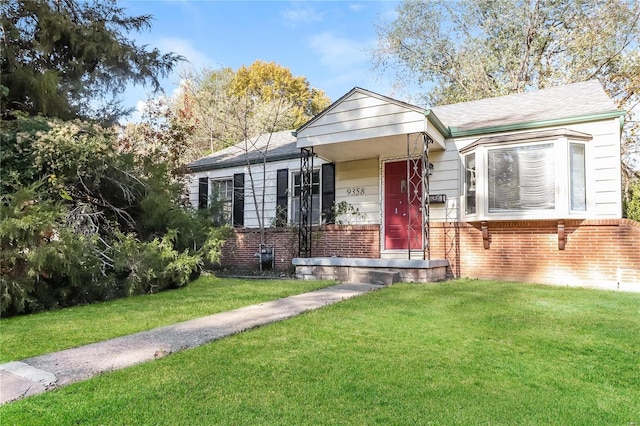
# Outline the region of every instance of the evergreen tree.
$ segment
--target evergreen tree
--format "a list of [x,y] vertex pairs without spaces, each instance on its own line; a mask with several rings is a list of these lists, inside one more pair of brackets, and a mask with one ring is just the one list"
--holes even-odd
[[148,29],[152,19],[150,15],[127,16],[124,9],[117,5],[117,0],[96,0],[85,2],[74,0],[4,0],[0,5],[0,24],[2,35],[2,56],[0,66],[0,83],[2,87],[2,115],[6,117],[10,112],[16,110],[64,119],[81,118],[97,119],[102,122],[112,122],[124,114],[119,97],[128,83],[151,84],[155,91],[160,88],[159,78],[170,72],[181,57],[174,54],[163,54],[156,49],[149,50],[146,46],[139,46],[127,37],[127,33]]

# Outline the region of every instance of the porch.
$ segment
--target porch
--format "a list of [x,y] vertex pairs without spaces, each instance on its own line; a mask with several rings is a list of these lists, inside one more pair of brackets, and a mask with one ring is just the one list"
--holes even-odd
[[294,258],[292,262],[298,279],[309,280],[324,279],[345,282],[364,282],[381,285],[388,285],[398,282],[418,282],[422,283],[442,281],[446,279],[449,262],[444,259],[418,260],[398,259],[347,258],[333,257],[313,257],[311,258]]

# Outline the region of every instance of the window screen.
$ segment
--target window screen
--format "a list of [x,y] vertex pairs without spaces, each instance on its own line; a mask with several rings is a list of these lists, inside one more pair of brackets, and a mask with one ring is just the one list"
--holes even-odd
[[555,172],[553,144],[541,144],[488,150],[488,184],[489,212],[494,212],[518,210],[539,210],[555,208]]

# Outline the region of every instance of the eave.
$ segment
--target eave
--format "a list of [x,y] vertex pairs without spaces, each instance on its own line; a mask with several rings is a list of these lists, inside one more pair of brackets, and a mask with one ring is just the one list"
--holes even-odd
[[223,162],[188,167],[190,172],[198,172],[223,169],[233,167],[260,164],[264,162],[269,163],[301,158],[299,152],[296,153],[276,155],[272,156],[267,156],[266,160],[263,158],[253,158],[248,161],[245,159],[236,159]]
[[599,121],[614,118],[620,118],[620,122],[621,128],[624,123],[624,117],[627,111],[619,110],[600,113],[555,119],[517,123],[505,125],[492,126],[469,129],[459,129],[455,127],[449,127],[449,137],[454,138],[476,136],[522,130],[528,130],[554,126],[568,125],[588,122]]

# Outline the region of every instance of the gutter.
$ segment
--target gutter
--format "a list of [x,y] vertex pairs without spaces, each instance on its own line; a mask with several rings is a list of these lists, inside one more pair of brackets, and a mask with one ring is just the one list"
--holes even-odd
[[[191,172],[197,172],[222,169],[231,167],[259,164],[265,160],[264,158],[255,158],[248,161],[244,158],[240,159],[232,160],[220,163],[196,165],[192,166],[187,165],[188,170]],[[290,154],[284,154],[268,157],[265,162],[269,163],[279,161],[294,159],[300,159],[300,153],[292,153]]]
[[449,127],[449,136],[454,138],[461,137],[484,135],[492,133],[497,133],[520,130],[525,130],[560,125],[565,125],[595,121],[619,117],[621,129],[624,124],[624,117],[627,111],[619,110],[601,113],[547,120],[510,124],[506,125],[490,126],[479,128],[464,130],[459,130],[455,127]]
[[445,139],[451,137],[451,128],[444,126],[444,125],[431,109],[427,109],[424,113],[426,118],[440,133]]

